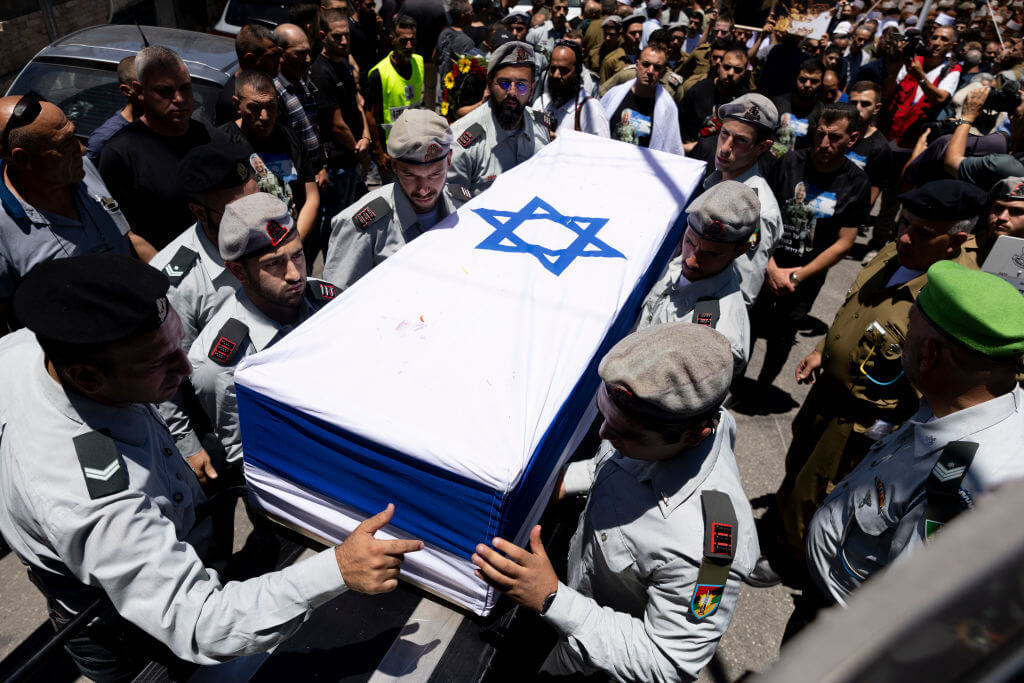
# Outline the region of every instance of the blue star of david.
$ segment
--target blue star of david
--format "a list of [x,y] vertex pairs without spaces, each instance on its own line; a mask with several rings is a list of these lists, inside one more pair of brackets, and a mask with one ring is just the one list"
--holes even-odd
[[[480,243],[476,248],[503,252],[532,254],[548,270],[558,277],[577,259],[581,257],[626,258],[624,254],[596,237],[597,232],[608,222],[608,218],[570,216],[562,215],[549,204],[535,196],[519,211],[505,211],[489,209],[472,209],[480,217],[494,227],[494,232]],[[515,230],[527,220],[547,220],[563,226],[578,235],[566,249],[551,249],[541,245],[528,243],[516,234]]]

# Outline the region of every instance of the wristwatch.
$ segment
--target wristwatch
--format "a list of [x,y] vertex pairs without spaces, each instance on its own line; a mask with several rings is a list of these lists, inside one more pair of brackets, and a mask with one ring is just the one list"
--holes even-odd
[[542,604],[539,614],[544,615],[549,609],[554,601],[557,594],[557,589],[548,595],[547,595]]
[[795,270],[790,272],[789,276],[789,280],[794,286],[799,285],[800,281],[797,275]]

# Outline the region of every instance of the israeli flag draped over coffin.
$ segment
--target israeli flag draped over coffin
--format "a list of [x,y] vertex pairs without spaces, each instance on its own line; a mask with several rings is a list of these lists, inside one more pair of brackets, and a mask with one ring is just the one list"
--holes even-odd
[[499,535],[522,544],[539,518],[559,467],[571,455],[593,418],[598,362],[605,352],[632,329],[644,297],[670,257],[685,224],[683,210],[702,176],[704,163],[583,134],[565,134],[526,163],[500,176],[490,189],[392,256],[276,345],[243,361],[235,374],[246,477],[257,504],[271,514],[331,542],[340,542],[361,520],[395,502],[395,519],[378,537],[423,538],[427,549],[406,556],[401,575],[424,588],[480,615],[490,612],[498,596],[474,575],[470,558],[476,544]]

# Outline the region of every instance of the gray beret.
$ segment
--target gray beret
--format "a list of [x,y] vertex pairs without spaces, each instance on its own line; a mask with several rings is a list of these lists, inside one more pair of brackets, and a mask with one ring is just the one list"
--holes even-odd
[[1016,176],[1009,176],[999,181],[992,186],[989,195],[989,201],[993,201],[997,199],[1020,200],[1024,200],[1024,177]]
[[756,93],[748,93],[737,98],[726,104],[718,106],[718,116],[720,120],[731,118],[774,132],[778,126],[779,116],[776,106],[766,96]]
[[447,156],[453,140],[453,134],[447,120],[435,112],[425,109],[408,109],[403,112],[394,123],[389,133],[387,144],[388,155],[396,159],[415,164],[428,164],[439,160]]
[[248,255],[278,246],[295,230],[295,224],[285,203],[274,196],[267,193],[260,192],[237,199],[227,205],[221,221],[218,238],[220,254],[225,261],[237,261]]
[[603,26],[610,24],[621,25],[622,21],[618,15],[610,15],[603,20],[602,25]]
[[617,343],[602,360],[599,367],[599,375],[612,390],[622,388],[651,409],[650,413],[662,413],[666,420],[687,418],[705,413],[720,405],[726,395],[733,377],[733,359],[729,342],[722,334],[709,327],[686,322],[677,322],[650,326],[629,335]]
[[720,182],[695,199],[688,208],[688,226],[701,238],[716,242],[737,243],[748,241],[759,223],[760,203],[756,192],[742,183],[729,180]]
[[488,69],[488,77],[492,76],[498,69],[508,66],[522,66],[526,65],[536,68],[534,48],[525,42],[513,41],[503,44],[492,52]]

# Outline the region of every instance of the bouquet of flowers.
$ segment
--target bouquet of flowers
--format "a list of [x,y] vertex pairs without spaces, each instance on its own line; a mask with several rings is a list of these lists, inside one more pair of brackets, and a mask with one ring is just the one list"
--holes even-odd
[[464,98],[465,91],[479,91],[479,86],[486,83],[487,77],[487,60],[481,56],[458,55],[453,61],[450,71],[443,76],[441,92],[440,113],[447,118],[449,122],[454,122],[456,112],[459,107],[479,100],[483,92],[478,93],[472,98]]

